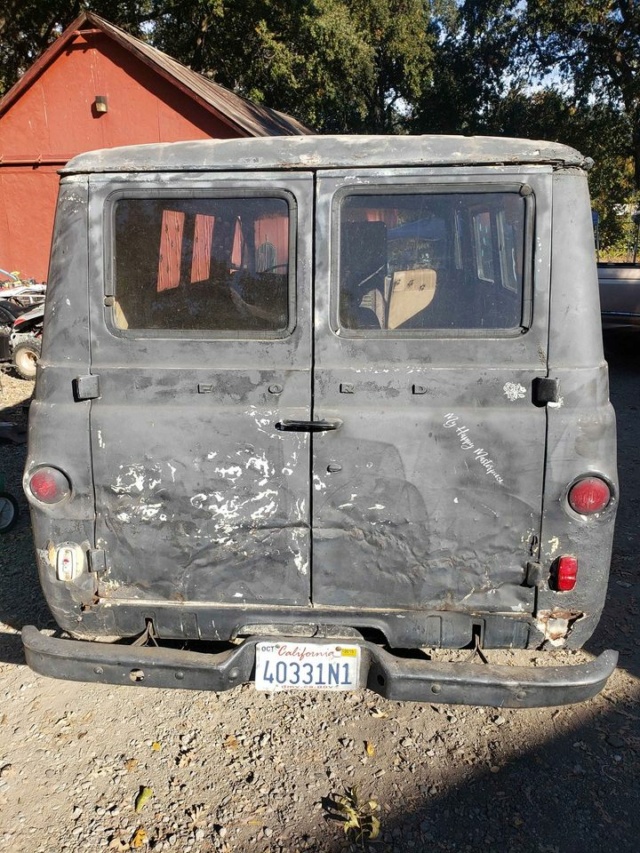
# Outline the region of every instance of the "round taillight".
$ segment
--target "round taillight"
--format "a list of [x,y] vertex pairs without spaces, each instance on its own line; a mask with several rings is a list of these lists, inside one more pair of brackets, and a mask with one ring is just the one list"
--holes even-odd
[[71,493],[71,485],[65,474],[61,471],[52,467],[47,466],[36,469],[30,476],[28,482],[29,489],[34,498],[42,503],[49,504],[55,504],[67,498]]
[[576,482],[571,488],[568,495],[568,500],[571,507],[575,512],[584,515],[590,515],[601,511],[606,508],[611,499],[611,491],[609,486],[604,480],[599,477],[592,476],[586,477]]

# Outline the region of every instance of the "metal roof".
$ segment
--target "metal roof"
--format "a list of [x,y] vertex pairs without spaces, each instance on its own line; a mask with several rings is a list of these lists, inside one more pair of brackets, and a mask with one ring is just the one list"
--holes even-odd
[[421,136],[304,136],[262,139],[206,140],[130,146],[83,153],[69,162],[62,173],[101,172],[122,172],[255,170],[275,168],[302,169],[413,167],[456,165],[516,165],[525,164],[588,168],[592,162],[572,148],[558,143],[498,137],[467,137],[436,135]]
[[166,54],[148,45],[97,15],[87,12],[79,16],[39,58],[0,102],[0,116],[74,38],[83,30],[97,29],[112,38],[176,86],[226,123],[236,129],[241,136],[274,136],[310,134],[310,130],[295,119],[283,113],[255,104],[188,68]]

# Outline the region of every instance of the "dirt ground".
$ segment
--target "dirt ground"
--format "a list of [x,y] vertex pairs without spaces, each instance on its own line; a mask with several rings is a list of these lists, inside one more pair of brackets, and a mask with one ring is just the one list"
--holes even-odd
[[[37,584],[27,510],[19,485],[25,445],[0,445],[0,469],[11,492],[20,496],[22,515],[18,526],[0,541],[0,849],[13,852],[120,850],[230,851],[338,853],[345,850],[408,851],[503,851],[507,853],[581,853],[613,848],[619,853],[637,850],[640,833],[640,635],[638,631],[638,524],[640,493],[640,337],[618,333],[605,339],[611,370],[611,395],[618,413],[621,494],[609,597],[602,621],[585,652],[563,653],[576,661],[610,647],[620,650],[620,666],[604,692],[589,702],[569,707],[522,711],[393,703],[371,694],[260,694],[249,685],[221,694],[105,686],[54,681],[36,675],[25,666],[19,634],[24,623],[54,628]],[[331,804],[355,786],[361,800],[351,813],[365,830],[380,822],[377,840],[348,840],[341,823],[331,818]],[[24,423],[21,402],[31,394],[30,384],[4,376],[0,420]]]

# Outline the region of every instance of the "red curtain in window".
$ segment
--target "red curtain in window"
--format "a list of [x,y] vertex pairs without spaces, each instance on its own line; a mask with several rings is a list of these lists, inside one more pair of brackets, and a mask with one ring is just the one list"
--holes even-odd
[[280,266],[288,263],[289,220],[287,216],[277,214],[256,220],[255,225],[255,246],[257,254],[263,244],[271,244],[275,250],[275,261],[274,266]]
[[196,282],[206,280],[210,277],[211,251],[215,222],[215,217],[209,215],[197,214],[195,220],[193,252],[191,274],[191,282]]
[[157,292],[177,287],[180,281],[181,249],[184,230],[185,214],[179,211],[163,210],[160,247]]

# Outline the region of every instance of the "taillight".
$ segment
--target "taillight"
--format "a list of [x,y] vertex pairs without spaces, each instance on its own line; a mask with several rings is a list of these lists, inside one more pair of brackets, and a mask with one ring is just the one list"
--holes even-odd
[[611,499],[611,491],[609,486],[601,477],[591,476],[577,481],[570,489],[568,496],[568,500],[571,507],[574,511],[582,515],[589,515],[600,512],[606,508]]
[[574,589],[577,580],[578,564],[577,558],[573,556],[560,556],[556,562],[555,571],[555,589],[558,591],[569,591]]
[[71,493],[71,485],[69,480],[63,472],[58,469],[48,466],[44,466],[35,470],[30,476],[28,480],[28,487],[34,498],[42,503],[49,504],[55,504],[67,498]]

